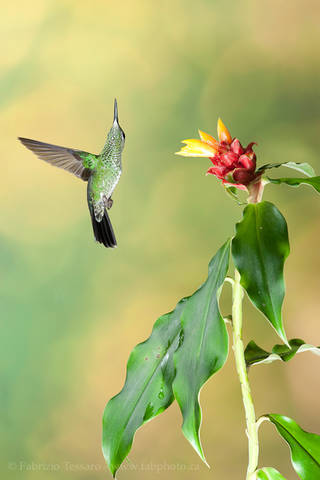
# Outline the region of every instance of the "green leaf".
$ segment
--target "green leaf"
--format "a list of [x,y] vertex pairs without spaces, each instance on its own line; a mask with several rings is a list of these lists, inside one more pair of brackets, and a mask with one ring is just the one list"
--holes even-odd
[[[110,400],[106,406],[103,418],[103,452],[107,463],[113,475],[114,475],[130,451],[136,430],[142,425],[166,409],[174,399],[172,384],[175,374],[175,367],[173,361],[173,354],[178,347],[188,340],[188,329],[182,332],[182,321],[181,317],[190,300],[189,313],[193,311],[195,315],[200,314],[202,310],[208,308],[208,314],[214,313],[214,306],[217,301],[216,293],[213,288],[213,281],[216,273],[211,271],[219,265],[214,261],[220,259],[222,263],[226,261],[225,272],[218,287],[222,286],[228,266],[230,246],[230,240],[219,251],[210,263],[208,281],[190,297],[182,299],[173,311],[160,317],[155,324],[150,337],[144,342],[136,346],[129,357],[125,384],[121,392]],[[219,335],[219,325],[212,329],[211,318],[207,325],[208,330]],[[204,291],[215,296],[213,300],[198,294]],[[217,361],[216,371],[219,367],[219,352],[210,361]],[[222,334],[227,335],[225,325],[222,319],[223,330]],[[228,346],[228,339],[224,338],[226,353]],[[193,336],[195,331],[191,330],[189,334]],[[206,344],[206,330],[203,343]],[[209,302],[203,305],[202,301]]]
[[288,185],[290,186],[297,187],[301,185],[302,184],[306,184],[312,186],[319,194],[320,192],[320,176],[314,176],[316,177],[306,178],[280,178],[276,179],[270,178],[268,177],[269,182],[275,184],[279,184],[283,183]]
[[167,408],[172,402],[174,398],[172,388],[172,383],[175,373],[173,361],[173,354],[181,340],[181,325],[180,318],[187,302],[186,298],[181,300],[173,311],[162,316],[156,321],[150,337],[144,342],[134,348],[129,358],[127,366],[127,374],[125,384],[121,392],[110,400],[105,409],[103,419],[103,454],[113,476],[131,449],[134,435],[137,429],[147,421],[153,418]]
[[274,168],[283,167],[287,167],[293,169],[302,173],[309,177],[311,177],[315,176],[315,172],[313,168],[307,163],[285,162],[283,163],[277,163],[267,164],[261,167],[257,170],[257,173],[263,173],[265,170]]
[[250,341],[247,346],[245,350],[245,358],[247,366],[248,367],[255,364],[267,364],[272,362],[276,360],[281,360],[287,362],[296,355],[294,354],[301,353],[307,351],[320,355],[320,347],[316,347],[312,345],[306,344],[303,340],[299,339],[291,339],[289,342],[289,346],[285,345],[276,345],[272,348],[272,352],[268,352],[260,348],[254,341]]
[[291,450],[291,460],[294,468],[301,480],[314,480],[320,478],[320,436],[315,434],[304,431],[298,424],[291,419],[285,416],[274,414],[266,415],[275,426],[280,434],[288,444]]
[[289,246],[287,226],[285,219],[277,208],[271,202],[262,202],[255,204],[250,204],[244,209],[243,218],[236,226],[236,234],[232,242],[232,252],[234,263],[241,276],[241,285],[247,292],[249,297],[253,303],[268,319],[284,342],[287,343],[286,336],[283,325],[281,312],[285,291],[283,272],[284,262],[289,253]]
[[257,479],[260,480],[285,480],[285,478],[275,469],[271,467],[265,467],[263,468],[258,470],[257,475]]
[[230,241],[228,241],[220,249],[210,262],[208,277],[205,283],[189,298],[181,318],[183,333],[183,341],[179,348],[174,355],[174,359],[176,367],[176,376],[173,383],[174,394],[180,407],[183,417],[182,429],[185,436],[197,452],[204,462],[206,462],[202,449],[199,434],[201,419],[201,411],[199,403],[199,392],[205,382],[224,365],[228,354],[228,336],[225,323],[219,311],[218,298],[228,269],[230,253]]

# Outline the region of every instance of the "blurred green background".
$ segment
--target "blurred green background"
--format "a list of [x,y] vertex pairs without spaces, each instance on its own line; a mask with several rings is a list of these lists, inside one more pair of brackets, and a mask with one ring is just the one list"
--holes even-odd
[[[320,171],[319,21],[320,7],[318,0],[267,1],[201,0],[129,1],[34,0],[30,3],[3,2],[1,9],[1,38],[0,117],[2,166],[0,195],[2,208],[0,259],[1,303],[1,477],[8,479],[71,480],[109,478],[100,449],[101,417],[106,401],[123,386],[127,358],[134,345],[148,337],[156,317],[172,309],[180,298],[193,292],[206,277],[208,261],[233,230],[234,222],[241,218],[241,209],[227,197],[214,177],[204,175],[210,160],[173,156],[181,139],[197,136],[197,127],[215,135],[217,116],[221,116],[233,135],[245,143],[256,141],[258,162],[307,161]],[[231,355],[227,364],[202,390],[201,400],[203,411],[202,440],[211,471],[202,463],[180,432],[181,416],[176,404],[140,430],[119,478],[244,479],[247,449],[239,386]],[[320,201],[310,187],[291,188],[283,186],[269,186],[264,197],[275,202],[288,219],[292,251],[286,266],[287,293],[284,310],[288,338],[299,337],[310,343],[319,344]],[[112,120],[113,97],[118,97],[120,122],[127,136],[123,159],[123,174],[115,195],[111,215],[120,247],[108,251],[94,242],[86,203],[85,184],[68,174],[42,163],[15,140],[18,135],[99,153]],[[275,412],[290,415],[307,430],[320,432],[319,399],[319,359],[305,353],[285,364],[255,367],[250,374],[257,413]],[[271,425],[264,424],[260,431],[262,466],[275,466],[289,479],[297,478],[290,466],[289,451]],[[279,341],[262,317],[245,301],[245,342],[252,338],[265,349]],[[229,314],[230,292],[227,288],[222,298],[222,311]]]

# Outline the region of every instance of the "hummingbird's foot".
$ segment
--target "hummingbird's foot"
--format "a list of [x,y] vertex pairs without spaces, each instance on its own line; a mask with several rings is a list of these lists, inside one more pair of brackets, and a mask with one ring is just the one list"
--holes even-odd
[[113,199],[112,201],[111,197],[109,198],[105,198],[104,200],[105,206],[108,210],[111,209],[111,208],[113,204]]

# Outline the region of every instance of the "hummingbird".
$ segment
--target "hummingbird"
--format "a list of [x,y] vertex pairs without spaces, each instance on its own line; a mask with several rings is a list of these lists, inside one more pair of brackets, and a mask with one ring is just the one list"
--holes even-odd
[[114,115],[112,127],[108,133],[105,144],[100,154],[93,154],[85,151],[58,146],[42,142],[21,137],[18,137],[22,144],[34,153],[41,159],[52,165],[63,169],[73,174],[87,183],[87,199],[95,240],[107,247],[113,248],[117,246],[115,235],[108,213],[113,204],[112,195],[117,184],[118,184],[122,171],[121,155],[125,142],[125,134],[119,124],[118,117],[117,99],[114,99]]

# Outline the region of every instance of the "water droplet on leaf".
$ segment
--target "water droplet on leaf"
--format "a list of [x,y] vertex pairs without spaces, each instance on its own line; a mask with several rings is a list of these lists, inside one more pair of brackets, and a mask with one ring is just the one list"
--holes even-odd
[[158,397],[159,399],[163,399],[164,397],[164,392],[162,387],[159,393],[158,392]]
[[143,419],[143,421],[147,421],[149,419],[153,416],[153,412],[154,408],[152,403],[150,402],[149,402],[146,408],[145,413]]

